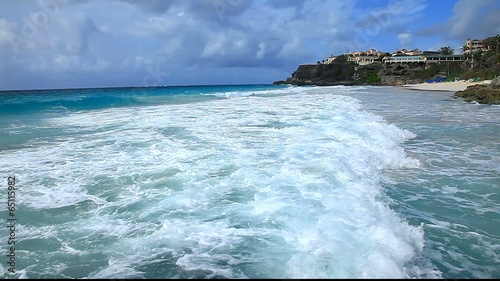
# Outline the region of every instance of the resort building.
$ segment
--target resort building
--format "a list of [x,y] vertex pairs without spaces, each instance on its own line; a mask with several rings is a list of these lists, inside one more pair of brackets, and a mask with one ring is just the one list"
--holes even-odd
[[417,56],[410,56],[404,55],[402,56],[395,56],[387,57],[383,58],[383,62],[386,64],[401,63],[425,63],[426,61],[426,57],[421,55]]
[[424,55],[420,55],[408,56],[409,55],[401,56],[396,56],[386,57],[382,60],[385,64],[404,63],[425,63],[425,64],[445,62],[460,62],[464,60],[463,55],[447,55],[429,54]]
[[377,56],[365,56],[367,55],[363,56],[348,57],[347,61],[355,62],[356,64],[361,65],[365,65],[370,64],[375,62],[378,58]]
[[378,51],[372,48],[373,49],[370,49],[365,52],[367,56],[373,56],[380,57],[380,56],[385,54],[384,52]]
[[465,47],[464,53],[467,54],[468,54],[480,51],[486,51],[488,50],[486,46],[485,47],[482,40],[473,39],[475,40],[467,39],[465,45],[466,49]]
[[337,56],[330,55],[330,56],[325,62],[325,64],[329,64],[335,61],[336,57]]
[[355,52],[349,53],[346,53],[347,56],[361,56],[363,52],[359,51]]
[[404,49],[399,50],[395,50],[392,54],[392,56],[405,56],[403,55],[412,56],[416,56],[421,55],[424,53],[419,49],[408,50],[403,48]]
[[448,62],[459,62],[464,61],[464,59],[462,55],[426,55],[426,62],[429,63]]
[[397,49],[390,55],[395,56],[402,56],[406,55],[407,50],[405,49],[400,49],[402,50]]
[[442,53],[439,51],[424,51],[423,54],[425,56],[435,55],[439,55]]
[[385,54],[386,53],[382,52],[376,50],[372,48],[364,52],[360,51],[345,54],[347,57],[347,61],[353,62],[359,65],[365,65],[373,63],[378,60],[380,56]]
[[407,52],[406,55],[415,56],[421,55],[424,53],[419,49],[414,49],[412,50]]

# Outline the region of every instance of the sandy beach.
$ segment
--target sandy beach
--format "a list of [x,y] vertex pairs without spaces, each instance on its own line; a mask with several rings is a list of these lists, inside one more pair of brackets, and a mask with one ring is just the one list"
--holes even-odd
[[469,86],[475,85],[478,84],[489,84],[487,83],[491,81],[471,82],[461,81],[455,81],[457,82],[452,82],[430,83],[426,83],[414,84],[402,85],[401,87],[414,90],[435,91],[448,91],[455,92],[464,90]]

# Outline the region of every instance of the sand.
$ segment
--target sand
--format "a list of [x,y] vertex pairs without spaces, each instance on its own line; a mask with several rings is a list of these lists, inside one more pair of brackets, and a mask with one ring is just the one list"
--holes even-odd
[[452,82],[430,83],[426,83],[414,84],[402,85],[401,87],[413,90],[437,91],[446,91],[455,92],[464,90],[469,86],[475,85],[478,84],[486,84],[489,82],[487,81],[475,82],[457,81],[456,82]]

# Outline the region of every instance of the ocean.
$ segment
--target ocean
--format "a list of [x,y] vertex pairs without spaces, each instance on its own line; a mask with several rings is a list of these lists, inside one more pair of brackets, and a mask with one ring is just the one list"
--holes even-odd
[[414,91],[395,87],[304,87],[260,85],[87,89],[0,92],[0,175],[2,179],[0,218],[7,226],[0,231],[0,274],[5,278],[450,278],[500,278],[500,106],[480,105],[451,98],[451,92]]

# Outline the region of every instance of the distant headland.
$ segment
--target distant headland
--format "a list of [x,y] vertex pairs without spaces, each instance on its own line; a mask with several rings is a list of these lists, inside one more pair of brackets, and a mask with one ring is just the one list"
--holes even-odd
[[372,49],[347,53],[337,56],[330,55],[327,59],[311,64],[302,64],[292,73],[291,77],[284,80],[276,81],[272,84],[309,85],[323,86],[344,85],[401,85],[466,80],[472,81],[491,80],[500,74],[500,35],[481,40],[473,39],[467,39],[461,49],[461,54],[456,54],[450,46],[443,47],[438,51],[422,51],[418,49],[409,50],[405,49],[397,50],[391,53],[379,51]]

